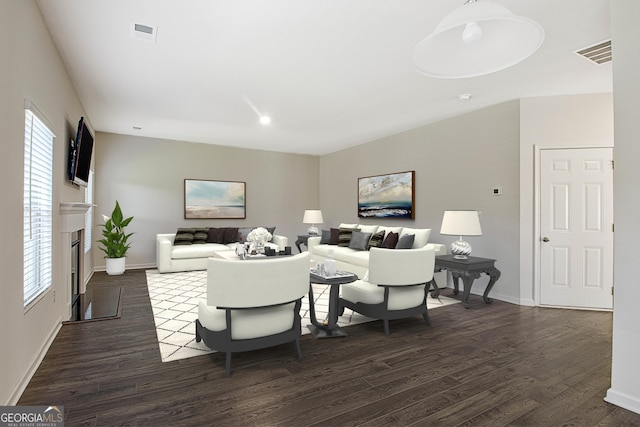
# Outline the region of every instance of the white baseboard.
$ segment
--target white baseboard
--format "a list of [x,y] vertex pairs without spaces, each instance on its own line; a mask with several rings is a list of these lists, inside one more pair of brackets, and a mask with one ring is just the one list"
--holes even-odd
[[9,405],[15,406],[37,370],[62,326],[62,319],[60,317],[44,341],[40,350],[30,365],[25,374],[12,392],[7,403]]
[[604,399],[607,402],[623,408],[634,412],[640,414],[640,399],[615,390],[613,388],[609,388]]

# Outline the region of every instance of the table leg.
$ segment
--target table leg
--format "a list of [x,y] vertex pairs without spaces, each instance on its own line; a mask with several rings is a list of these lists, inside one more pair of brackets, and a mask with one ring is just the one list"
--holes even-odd
[[488,295],[490,291],[500,277],[501,273],[497,268],[493,268],[489,270],[488,269],[485,273],[490,276],[490,280],[483,294],[483,298],[486,303],[488,304],[492,302],[492,299],[488,297]]
[[329,301],[328,325],[319,323],[316,317],[313,290],[312,285],[310,285],[309,299],[310,313],[310,319],[313,324],[307,326],[315,338],[322,338],[343,337],[348,335],[337,325],[339,296],[339,285],[332,285],[330,290]]
[[310,284],[309,293],[309,307],[310,319],[313,325],[319,328],[325,325],[321,325],[317,320],[315,310],[314,295],[313,290],[313,286],[314,285]]
[[452,272],[452,278],[454,286],[454,287],[453,291],[454,295],[458,295],[459,291],[459,279],[460,275],[458,273]]
[[435,279],[434,277],[429,283],[429,287],[428,287],[427,291],[431,289],[432,286],[433,288],[433,290],[430,295],[431,295],[432,298],[438,298],[440,294],[440,291]]
[[466,272],[461,275],[462,277],[464,287],[463,296],[463,305],[466,310],[469,306],[469,305],[468,301],[472,284],[476,276],[472,273]]

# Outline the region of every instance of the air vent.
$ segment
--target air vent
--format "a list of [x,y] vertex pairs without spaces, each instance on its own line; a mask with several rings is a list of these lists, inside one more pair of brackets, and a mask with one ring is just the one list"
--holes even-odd
[[592,46],[585,48],[575,52],[577,54],[585,58],[591,62],[597,64],[601,64],[613,61],[612,60],[611,40],[610,39]]
[[137,23],[131,23],[130,32],[130,36],[133,38],[146,41],[156,42],[157,28],[156,26],[151,26],[143,24]]

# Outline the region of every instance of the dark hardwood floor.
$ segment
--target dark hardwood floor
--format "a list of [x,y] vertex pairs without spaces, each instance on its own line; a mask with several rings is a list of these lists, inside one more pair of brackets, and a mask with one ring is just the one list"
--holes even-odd
[[391,336],[385,338],[381,321],[348,327],[346,338],[317,340],[305,334],[301,341],[304,359],[297,360],[291,345],[234,355],[232,376],[224,377],[224,355],[217,353],[169,363],[161,363],[144,270],[133,270],[115,278],[96,272],[89,286],[123,286],[122,315],[119,319],[64,325],[18,404],[23,405],[64,405],[66,425],[205,426],[285,425],[290,426],[412,425],[427,426],[625,426],[640,425],[640,415],[602,401],[610,382],[612,317],[611,313],[523,307],[498,301],[486,306],[480,297],[472,296],[468,311],[457,304],[430,311],[432,326],[426,327],[420,318],[391,321]]

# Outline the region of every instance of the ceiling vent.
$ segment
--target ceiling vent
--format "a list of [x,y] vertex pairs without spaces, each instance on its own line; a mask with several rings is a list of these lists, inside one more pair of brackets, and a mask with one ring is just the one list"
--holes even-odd
[[141,40],[148,41],[155,43],[156,42],[157,28],[156,26],[151,26],[143,24],[137,23],[131,23],[130,32],[130,37]]
[[575,53],[585,58],[591,62],[597,64],[601,64],[613,61],[612,60],[611,40],[610,39],[592,46],[576,51]]

